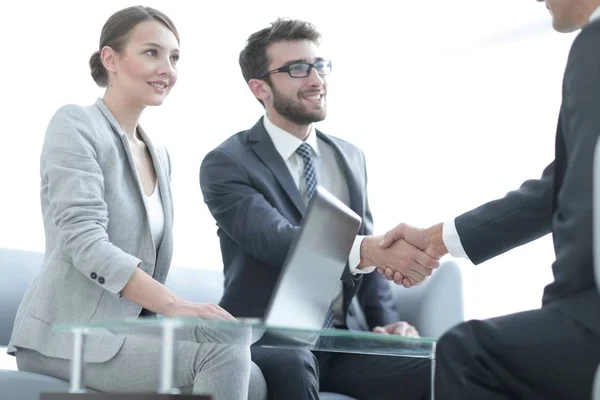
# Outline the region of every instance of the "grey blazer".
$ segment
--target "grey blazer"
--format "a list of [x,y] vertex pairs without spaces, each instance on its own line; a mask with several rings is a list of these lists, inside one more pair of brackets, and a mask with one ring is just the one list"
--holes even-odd
[[[28,290],[18,310],[8,352],[12,354],[20,348],[33,349],[47,356],[66,359],[72,354],[72,340],[69,334],[52,332],[54,324],[79,323],[137,317],[142,307],[119,295],[137,266],[160,282],[165,282],[172,256],[172,231],[173,211],[170,187],[170,162],[166,149],[154,147],[143,131],[139,131],[150,152],[156,172],[165,214],[164,234],[159,249],[155,248],[148,219],[144,193],[137,175],[126,137],[114,117],[100,98],[94,105],[85,107],[68,104],[57,111],[48,126],[41,155],[41,200],[46,242],[45,258],[40,271]],[[84,349],[84,360],[88,362],[103,362],[109,360],[119,351],[124,339],[118,336],[109,337],[89,336]]]

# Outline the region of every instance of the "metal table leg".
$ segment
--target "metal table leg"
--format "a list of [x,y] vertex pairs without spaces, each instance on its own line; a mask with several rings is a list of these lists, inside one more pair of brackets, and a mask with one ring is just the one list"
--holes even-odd
[[179,394],[180,392],[178,389],[173,387],[174,359],[175,333],[175,324],[171,321],[166,320],[163,324],[162,329],[161,364],[160,386],[159,393],[164,394]]
[[83,329],[74,329],[73,332],[74,337],[73,348],[73,354],[70,365],[70,380],[69,393],[84,393],[85,391],[83,384],[83,353],[84,335],[85,333]]

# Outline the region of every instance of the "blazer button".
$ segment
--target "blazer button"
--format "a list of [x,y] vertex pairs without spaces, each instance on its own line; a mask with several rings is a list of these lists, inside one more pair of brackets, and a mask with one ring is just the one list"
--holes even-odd
[[90,275],[92,279],[96,279],[97,278],[97,274],[94,272],[93,271]]
[[100,277],[99,276],[98,281],[100,284],[104,284],[105,283],[105,279],[102,277]]

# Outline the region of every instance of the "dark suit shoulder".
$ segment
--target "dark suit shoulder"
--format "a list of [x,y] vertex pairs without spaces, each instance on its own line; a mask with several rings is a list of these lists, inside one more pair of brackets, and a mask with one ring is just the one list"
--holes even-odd
[[563,83],[563,102],[562,113],[566,115],[573,116],[576,109],[578,114],[585,113],[586,117],[585,121],[596,120],[595,114],[597,113],[596,105],[598,104],[598,94],[600,90],[600,48],[598,44],[600,41],[600,21],[595,21],[582,29],[580,33],[575,39],[570,50],[565,71]]
[[573,42],[573,48],[578,42],[585,41],[591,37],[597,38],[600,34],[600,19],[594,21],[587,25],[583,27]]
[[248,138],[249,130],[244,130],[239,132],[238,132],[229,137],[218,145],[214,150],[219,150],[224,151],[229,153],[238,149],[246,147],[248,142]]
[[243,138],[247,131],[241,131],[231,136],[206,154],[201,161],[200,170],[200,184],[203,191],[211,185],[219,182],[219,179],[230,179],[235,176],[237,180],[241,177],[247,177],[247,171],[244,165],[241,161],[247,158],[248,147],[242,144],[248,141]]
[[600,38],[600,20],[597,20],[584,27],[573,41],[569,54],[567,66],[567,72],[569,67],[576,63],[582,62],[580,57],[585,57],[586,60],[600,60],[600,48],[598,45]]
[[250,150],[254,144],[266,139],[270,141],[270,139],[263,125],[263,118],[261,117],[252,128],[238,132],[224,141],[214,149],[224,151],[235,156]]
[[347,141],[338,137],[326,134],[321,131],[317,130],[318,134],[322,138],[328,139],[336,144],[340,147],[345,150],[361,153],[362,155],[362,152],[359,147],[358,147],[350,142]]

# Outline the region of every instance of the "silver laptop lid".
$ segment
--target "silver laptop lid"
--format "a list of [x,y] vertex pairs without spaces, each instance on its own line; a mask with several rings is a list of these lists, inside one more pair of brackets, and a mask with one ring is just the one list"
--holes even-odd
[[269,326],[277,326],[316,329],[321,328],[347,263],[349,254],[361,224],[361,218],[337,198],[321,186],[317,186],[302,222],[300,233],[289,249],[283,268],[266,313],[265,324]]

